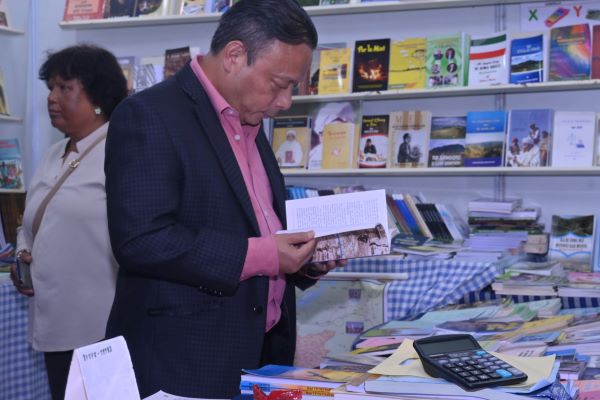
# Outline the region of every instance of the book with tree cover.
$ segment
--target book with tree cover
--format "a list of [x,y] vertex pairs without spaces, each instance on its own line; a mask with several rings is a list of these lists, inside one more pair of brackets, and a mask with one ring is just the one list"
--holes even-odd
[[432,117],[429,147],[429,167],[462,167],[464,163],[465,140],[466,134],[466,116],[457,116],[447,117],[439,116],[437,117]]

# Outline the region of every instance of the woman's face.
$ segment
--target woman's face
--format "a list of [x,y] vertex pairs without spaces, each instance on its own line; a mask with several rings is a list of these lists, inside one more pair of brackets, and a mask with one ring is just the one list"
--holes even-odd
[[48,84],[49,92],[47,100],[48,111],[51,122],[53,126],[68,136],[84,134],[90,133],[89,128],[97,118],[94,112],[95,106],[92,104],[79,79],[64,80],[61,76],[56,75],[49,79]]

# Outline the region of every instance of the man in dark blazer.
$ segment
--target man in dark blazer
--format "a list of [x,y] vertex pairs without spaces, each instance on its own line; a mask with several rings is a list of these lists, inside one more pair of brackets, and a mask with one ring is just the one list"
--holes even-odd
[[263,119],[290,107],[292,87],[307,73],[318,34],[306,13],[295,0],[241,0],[223,15],[206,56],[195,59],[173,77],[126,99],[113,113],[107,138],[105,166],[109,228],[113,252],[120,266],[115,299],[107,327],[107,337],[124,335],[129,349],[142,398],[160,390],[186,397],[230,398],[239,393],[240,368],[256,368],[267,363],[292,364],[295,344],[295,286],[307,288],[313,275],[326,272],[336,264],[307,265],[315,248],[314,232],[279,235],[274,233],[285,226],[284,181],[261,125]]

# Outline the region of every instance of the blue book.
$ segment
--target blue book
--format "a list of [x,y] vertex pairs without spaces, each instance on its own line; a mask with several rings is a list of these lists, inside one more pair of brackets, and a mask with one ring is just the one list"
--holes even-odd
[[554,113],[552,109],[519,109],[510,111],[510,119],[507,138],[505,154],[505,166],[510,167],[543,167],[549,165],[553,126],[553,115]]
[[526,34],[526,36],[512,38],[510,49],[510,65],[509,82],[513,84],[540,82],[544,82],[544,43],[543,34]]
[[416,220],[413,215],[410,211],[401,194],[393,194],[392,197],[397,206],[405,220],[410,230],[414,236],[422,236],[421,230]]
[[506,129],[506,119],[507,113],[504,111],[484,111],[480,112],[467,112],[467,122],[465,144],[464,167],[494,167],[502,165],[503,157],[503,152]]

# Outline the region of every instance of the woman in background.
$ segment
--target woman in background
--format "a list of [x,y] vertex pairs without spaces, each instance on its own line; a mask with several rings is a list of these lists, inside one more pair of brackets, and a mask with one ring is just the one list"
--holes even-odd
[[49,148],[34,175],[27,194],[23,223],[18,232],[16,257],[22,263],[29,264],[33,288],[24,287],[18,279],[14,267],[11,276],[18,291],[30,297],[28,336],[33,348],[44,353],[52,399],[63,399],[73,349],[103,340],[107,321],[114,295],[118,265],[112,255],[107,227],[104,165],[104,148],[109,119],[114,108],[127,94],[126,80],[114,55],[104,49],[89,45],[77,45],[49,54],[38,75],[48,86],[47,108],[52,126],[64,134],[65,138]]

